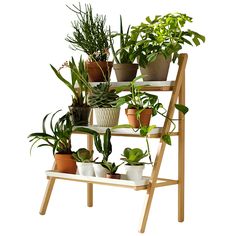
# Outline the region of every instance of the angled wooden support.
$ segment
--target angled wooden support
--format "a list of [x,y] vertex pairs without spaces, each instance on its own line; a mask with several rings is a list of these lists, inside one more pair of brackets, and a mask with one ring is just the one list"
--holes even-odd
[[[160,140],[158,148],[158,149],[154,163],[149,185],[146,194],[146,198],[142,215],[139,232],[142,233],[146,230],[145,229],[148,217],[150,210],[153,197],[156,185],[156,183],[160,169],[165,149],[166,145],[166,144],[161,138]],[[170,128],[171,124],[170,120],[171,119],[173,118],[175,107],[175,105],[179,96],[184,78],[185,73],[185,69],[187,61],[187,54],[181,54],[179,57],[179,67],[176,79],[168,109],[167,113],[167,117],[170,118],[170,119],[165,119],[165,121],[164,126],[162,131],[162,135],[167,134],[170,132]],[[179,205],[183,204],[183,185],[179,184],[179,197],[179,203],[182,202]],[[181,143],[181,149],[183,153],[184,144],[185,143]],[[179,169],[181,173],[179,176],[183,177],[181,170],[181,168],[179,168]],[[178,159],[180,159],[183,161],[182,155],[179,155],[182,157]],[[181,91],[184,92],[184,90]],[[182,178],[181,181],[183,180]]]
[[[41,206],[39,213],[42,215],[45,215],[47,208],[51,195],[54,185],[56,179],[52,177],[51,176],[48,180],[48,182],[45,192]],[[53,170],[57,169],[56,168],[56,163],[54,162],[52,169]]]

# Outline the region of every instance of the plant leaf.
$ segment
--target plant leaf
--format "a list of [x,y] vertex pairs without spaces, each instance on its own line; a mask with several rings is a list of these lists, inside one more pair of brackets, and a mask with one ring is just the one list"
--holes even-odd
[[189,111],[188,107],[184,106],[186,105],[179,104],[175,104],[175,108],[184,114],[185,114]]

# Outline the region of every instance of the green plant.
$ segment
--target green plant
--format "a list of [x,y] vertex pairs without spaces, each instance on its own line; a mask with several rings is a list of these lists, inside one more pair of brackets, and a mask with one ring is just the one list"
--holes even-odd
[[[135,37],[131,38],[130,35],[130,24],[128,27],[126,33],[122,33],[124,32],[123,29],[122,16],[120,16],[120,33],[111,34],[111,31],[109,30],[110,43],[111,49],[114,59],[115,60],[117,64],[126,63],[133,63],[136,57],[135,54],[135,48],[137,40],[137,36],[135,39]],[[113,38],[117,37],[115,36],[119,36],[120,42],[120,47],[119,49],[115,51],[113,42]]]
[[173,63],[178,56],[178,52],[181,50],[183,45],[186,44],[193,46],[194,43],[196,46],[200,45],[200,41],[205,42],[205,37],[198,33],[189,29],[185,30],[184,27],[187,22],[191,23],[193,19],[185,14],[179,13],[170,13],[163,16],[157,15],[152,21],[150,17],[146,17],[146,21],[137,26],[132,27],[131,35],[131,39],[136,39],[138,36],[139,40],[137,42],[135,51],[136,55],[139,59],[140,66],[144,67],[150,62],[155,61],[157,54],[161,54],[167,58],[173,54]]
[[110,83],[108,82],[104,82],[106,83],[101,83],[96,86],[92,88],[92,94],[89,96],[88,101],[90,106],[94,108],[106,108],[115,107],[118,99],[119,97],[117,94],[116,90],[112,89],[110,89]]
[[53,152],[54,155],[56,152],[60,154],[71,154],[71,143],[72,125],[69,117],[69,113],[67,113],[58,119],[58,120],[54,125],[54,120],[55,116],[60,110],[58,111],[51,115],[50,124],[50,132],[47,131],[46,124],[47,119],[50,114],[50,113],[46,115],[43,119],[42,126],[42,132],[31,133],[28,137],[29,139],[30,137],[30,142],[33,142],[30,151],[30,153],[32,149],[39,141],[43,142],[36,147],[42,147],[47,146],[52,148]]
[[73,158],[78,162],[89,163],[89,162],[93,162],[92,157],[93,159],[93,151],[90,152],[90,151],[85,148],[81,148],[79,149],[75,152],[72,153]]
[[[71,91],[73,95],[72,98],[72,104],[73,106],[86,107],[88,106],[88,100],[87,102],[88,95],[88,91],[92,89],[88,82],[88,75],[84,65],[84,61],[81,56],[78,64],[77,66],[72,56],[71,61],[67,62],[66,61],[58,71],[54,66],[50,65],[52,69],[56,75],[58,79],[64,83]],[[64,68],[69,68],[70,70],[71,77],[71,81],[66,80],[61,74],[61,72],[60,71]],[[78,87],[75,86],[78,85]]]
[[102,145],[100,134],[94,130],[91,129],[86,127],[77,127],[73,129],[73,131],[78,132],[80,132],[89,134],[93,135],[94,141],[95,146],[98,152],[102,154],[103,156],[102,162],[107,161],[109,156],[112,152],[111,135],[111,131],[108,127],[106,130],[104,134],[103,140],[103,144]]
[[129,148],[125,148],[122,155],[123,156],[126,158],[121,158],[121,160],[124,160],[129,165],[142,165],[146,163],[143,162],[141,162],[139,161],[146,157],[148,156],[148,152],[147,151],[143,152],[141,149],[137,148],[132,148],[134,149]]
[[75,13],[78,19],[71,23],[74,31],[72,36],[67,35],[66,41],[72,44],[72,49],[82,51],[86,53],[92,61],[107,61],[109,54],[109,34],[108,30],[106,26],[106,16],[96,14],[94,16],[92,8],[90,4],[85,4],[85,9],[82,11],[80,3],[78,7],[73,4],[73,8],[67,7]]
[[112,162],[104,161],[101,163],[102,166],[109,171],[109,174],[115,174],[118,169],[123,163],[123,161],[121,164],[117,165],[113,162],[112,164]]

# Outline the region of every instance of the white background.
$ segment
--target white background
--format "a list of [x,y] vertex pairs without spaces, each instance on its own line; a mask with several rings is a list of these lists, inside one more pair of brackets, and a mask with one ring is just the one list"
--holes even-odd
[[[0,235],[9,236],[16,235],[33,236],[46,235],[138,235],[137,230],[145,192],[136,192],[124,189],[95,186],[94,208],[86,208],[86,186],[80,183],[57,181],[46,216],[40,216],[38,212],[46,185],[44,170],[50,169],[53,161],[51,150],[35,149],[30,158],[27,134],[40,130],[43,115],[61,108],[66,110],[71,100],[69,91],[55,77],[49,66],[50,63],[57,67],[72,56],[79,59],[79,53],[71,50],[64,39],[72,30],[70,22],[76,18],[66,6],[78,1],[50,0],[34,1],[30,0],[12,1],[1,1],[0,10],[0,71],[1,75],[0,86],[1,118],[0,141],[1,153],[0,184]],[[190,111],[186,118],[187,135],[186,140],[186,219],[184,223],[177,223],[177,188],[173,186],[157,189],[152,206],[145,235],[158,235],[162,236],[179,235],[236,235],[235,222],[236,217],[235,170],[236,166],[235,155],[235,116],[233,112],[235,108],[235,22],[235,8],[232,0],[217,1],[195,0],[152,0],[140,1],[136,0],[102,1],[91,1],[95,12],[106,14],[108,23],[116,30],[119,24],[119,14],[122,14],[124,22],[136,25],[149,16],[179,11],[192,16],[194,21],[189,27],[206,36],[206,43],[198,48],[187,48],[186,52],[190,54],[186,73],[187,85],[187,101]],[[161,173],[162,177],[176,177],[176,147],[175,143],[168,150]],[[113,158],[119,158],[121,152],[127,144],[127,139],[113,139],[114,146]],[[133,139],[131,145],[137,145]],[[83,143],[80,137],[78,143]],[[152,149],[156,148],[154,142]]]

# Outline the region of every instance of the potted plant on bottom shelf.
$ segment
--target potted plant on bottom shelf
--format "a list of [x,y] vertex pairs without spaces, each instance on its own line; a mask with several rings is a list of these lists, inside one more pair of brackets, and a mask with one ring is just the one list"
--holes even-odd
[[[126,33],[124,35],[123,28],[122,18],[120,15],[120,32],[119,34],[115,33],[116,34],[110,32],[110,40],[111,50],[116,64],[112,65],[115,72],[117,79],[117,81],[121,82],[128,81],[132,81],[136,76],[138,68],[138,64],[133,62],[136,58],[135,54],[135,50],[137,38],[133,37],[132,39],[130,36],[130,25],[129,25]],[[120,40],[120,48],[117,50],[114,49],[113,41],[112,40],[117,37],[115,36],[119,36]]]
[[[91,108],[88,104],[88,92],[90,88],[88,85],[88,75],[85,69],[84,64],[82,57],[81,56],[78,65],[76,65],[76,64],[73,57],[72,57],[71,61],[64,63],[60,69],[58,71],[54,66],[50,65],[59,80],[60,80],[70,89],[73,94],[72,99],[72,104],[69,108],[70,113],[72,122],[74,126],[84,125],[88,125],[88,121]],[[71,78],[71,82],[67,80],[62,76],[61,71],[64,68],[69,68],[70,70]]]
[[119,169],[118,168],[124,163],[122,163],[118,165],[115,165],[117,164],[113,162],[112,164],[112,162],[104,161],[103,163],[102,161],[102,166],[109,171],[108,172],[106,175],[106,178],[119,179],[121,178],[121,175],[118,173],[115,172]]
[[71,42],[72,49],[82,51],[88,55],[89,59],[85,64],[86,68],[88,72],[90,82],[101,82],[109,80],[113,64],[114,62],[108,61],[109,53],[109,32],[106,26],[106,16],[97,14],[95,16],[93,13],[92,6],[89,4],[85,4],[85,8],[82,10],[80,3],[78,7],[73,4],[73,8],[68,8],[76,14],[77,18],[78,19],[72,22],[72,26],[74,30],[72,36],[67,35],[66,41]]
[[131,38],[138,38],[135,49],[135,55],[138,59],[139,64],[141,72],[144,77],[144,80],[148,81],[151,80],[163,81],[167,80],[167,77],[171,60],[174,62],[178,58],[178,54],[182,48],[183,45],[187,44],[193,46],[194,43],[196,46],[200,46],[200,41],[205,42],[205,37],[198,33],[189,29],[185,30],[184,27],[187,22],[191,23],[193,19],[185,14],[179,13],[170,13],[163,16],[158,15],[153,19],[146,17],[146,21],[141,23],[137,26],[133,26],[131,33]]
[[72,155],[75,160],[76,160],[78,169],[77,170],[77,174],[79,174],[85,176],[94,176],[93,162],[96,160],[93,161],[93,151],[90,152],[90,151],[85,148],[81,148],[72,154]]
[[108,170],[102,166],[103,163],[108,161],[108,159],[111,153],[112,153],[111,134],[111,132],[109,128],[107,128],[103,136],[103,143],[102,143],[100,134],[96,131],[86,127],[75,127],[73,130],[73,131],[78,132],[80,132],[88,134],[93,135],[94,143],[97,150],[101,155],[102,153],[102,161],[98,162],[97,159],[93,162],[93,166],[96,178],[97,177],[101,177],[105,178],[107,173],[108,173]]
[[52,148],[53,154],[55,158],[56,166],[56,170],[60,172],[75,174],[77,168],[76,163],[72,156],[71,145],[72,124],[70,120],[69,113],[67,113],[58,119],[58,121],[53,125],[55,115],[60,111],[56,111],[51,117],[50,122],[50,128],[51,132],[48,132],[46,128],[46,123],[47,119],[50,114],[48,114],[43,118],[42,127],[42,132],[31,133],[28,137],[32,143],[30,152],[34,146],[40,142],[42,142],[37,147],[42,147],[47,146]]
[[148,156],[148,152],[147,151],[143,152],[141,149],[137,148],[132,148],[134,149],[129,148],[125,148],[122,155],[125,158],[121,158],[126,164],[125,163],[126,175],[128,180],[134,180],[134,181],[143,179],[142,178],[142,174],[144,169],[145,164],[152,164],[150,163],[141,162],[139,161]]
[[93,109],[95,112],[96,119],[97,121],[97,125],[101,127],[112,127],[117,125],[118,123],[120,111],[120,107],[117,106],[117,102],[119,97],[117,93],[114,89],[110,89],[110,83],[108,82],[104,82],[106,83],[101,83],[96,86],[92,88],[92,93],[89,97],[88,100],[89,104]]

